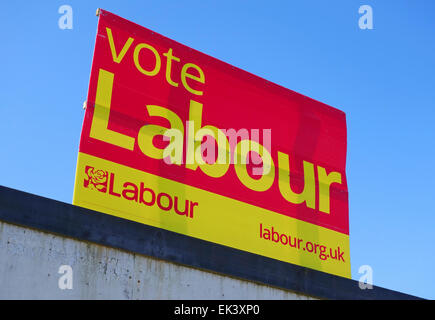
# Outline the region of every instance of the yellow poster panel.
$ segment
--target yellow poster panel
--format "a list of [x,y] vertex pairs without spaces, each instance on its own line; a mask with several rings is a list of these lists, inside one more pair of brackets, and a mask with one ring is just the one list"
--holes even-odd
[[73,204],[119,217],[245,251],[344,277],[350,278],[349,236],[345,234],[321,227],[239,201],[197,188],[79,152]]

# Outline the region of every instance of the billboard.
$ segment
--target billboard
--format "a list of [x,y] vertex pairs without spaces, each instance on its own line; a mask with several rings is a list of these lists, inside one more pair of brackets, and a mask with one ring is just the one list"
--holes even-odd
[[348,194],[345,170],[347,138],[345,114],[341,111],[260,78],[174,41],[104,10],[100,10],[87,102],[79,149],[73,204],[222,245],[345,277],[350,277]]

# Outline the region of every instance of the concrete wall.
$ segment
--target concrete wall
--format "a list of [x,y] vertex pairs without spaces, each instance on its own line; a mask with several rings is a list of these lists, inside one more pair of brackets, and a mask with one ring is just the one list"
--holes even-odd
[[[102,246],[0,222],[0,299],[308,299],[307,296],[271,287],[178,265],[148,257]],[[58,281],[61,276],[58,272],[61,265],[71,265],[73,272],[73,290],[59,289]]]
[[[0,186],[0,299],[186,299],[306,299],[310,297],[325,299],[419,299],[413,296],[376,286],[369,290],[361,290],[357,281],[288,263],[131,221],[65,203]],[[58,282],[64,275],[57,273],[61,265],[71,266],[73,273],[73,290],[60,290]]]

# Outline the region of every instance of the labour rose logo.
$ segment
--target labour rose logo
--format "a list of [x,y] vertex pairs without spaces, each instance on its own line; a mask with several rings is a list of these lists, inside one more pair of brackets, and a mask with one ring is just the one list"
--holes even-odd
[[107,171],[99,170],[95,170],[95,168],[86,165],[85,172],[87,176],[84,181],[84,187],[106,193],[107,191],[108,177],[108,173]]

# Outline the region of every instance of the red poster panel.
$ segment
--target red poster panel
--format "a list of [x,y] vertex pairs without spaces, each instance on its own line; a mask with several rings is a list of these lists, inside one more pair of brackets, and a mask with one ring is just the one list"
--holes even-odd
[[348,196],[345,170],[347,142],[345,114],[341,111],[277,85],[190,48],[101,9],[85,115],[80,144],[74,198],[74,204],[239,249],[350,278],[348,204]]

